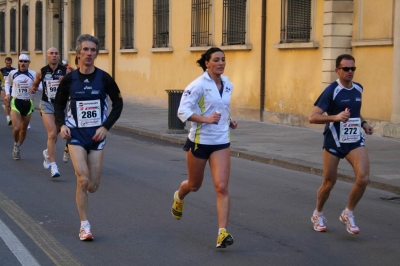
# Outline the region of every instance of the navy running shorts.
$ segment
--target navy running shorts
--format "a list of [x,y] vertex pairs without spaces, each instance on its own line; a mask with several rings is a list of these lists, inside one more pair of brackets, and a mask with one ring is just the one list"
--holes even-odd
[[364,136],[358,142],[352,143],[341,143],[341,147],[332,147],[324,146],[323,149],[324,149],[331,154],[341,159],[345,158],[350,152],[351,151],[359,147],[361,147],[365,146]]
[[106,141],[105,139],[101,141],[95,141],[92,139],[95,134],[98,127],[94,127],[90,128],[71,128],[70,130],[71,134],[71,138],[67,140],[67,144],[72,145],[77,145],[83,147],[86,151],[89,154],[91,150],[101,150],[104,148]]

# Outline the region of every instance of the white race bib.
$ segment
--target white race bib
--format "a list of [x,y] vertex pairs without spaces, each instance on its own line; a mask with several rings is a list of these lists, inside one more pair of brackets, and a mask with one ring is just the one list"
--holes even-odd
[[60,82],[59,80],[46,80],[46,89],[47,97],[50,99],[55,99],[55,98]]
[[18,99],[22,99],[27,100],[25,99],[30,99],[29,87],[30,87],[28,83],[17,83],[16,90],[16,95]]
[[361,119],[359,118],[351,118],[346,122],[340,122],[340,138],[339,142],[344,143],[353,143],[359,141],[361,137]]
[[78,122],[77,126],[80,128],[101,126],[102,124],[101,117],[100,100],[89,100],[85,101],[76,101],[77,115]]

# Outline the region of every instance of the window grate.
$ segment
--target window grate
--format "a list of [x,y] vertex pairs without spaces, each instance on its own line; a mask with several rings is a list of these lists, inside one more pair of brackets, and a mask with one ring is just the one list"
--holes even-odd
[[72,0],[71,3],[71,46],[70,50],[75,52],[76,45],[76,41],[77,37],[81,34],[81,0]]
[[36,4],[36,8],[35,27],[35,51],[41,51],[42,49],[42,7],[42,3],[41,1],[37,1]]
[[222,45],[238,45],[245,44],[246,32],[246,0],[223,0],[223,22],[222,41]]
[[304,42],[309,42],[311,33],[311,0],[282,0],[281,27],[281,43]]
[[153,48],[168,47],[169,45],[169,0],[153,0]]
[[99,49],[104,51],[105,47],[105,18],[106,20],[105,13],[105,0],[96,0],[95,2],[94,19],[94,23],[95,27],[94,32],[99,41]]
[[211,5],[210,0],[192,0],[192,4],[191,31],[191,47],[202,46],[211,46],[211,35],[210,31],[211,19]]
[[0,52],[4,53],[5,51],[5,13],[6,12],[2,11],[0,13]]
[[16,52],[16,10],[15,8],[11,8],[10,11],[10,52]]
[[133,49],[134,47],[134,38],[133,34],[134,30],[134,0],[122,0],[121,3],[121,38],[120,49]]
[[[22,8],[22,25],[21,32],[22,36],[29,36],[28,31],[28,23],[29,13],[29,9],[27,5],[23,5]],[[24,51],[28,51],[29,49],[29,44],[28,42],[29,38],[27,37],[21,39],[21,50]]]

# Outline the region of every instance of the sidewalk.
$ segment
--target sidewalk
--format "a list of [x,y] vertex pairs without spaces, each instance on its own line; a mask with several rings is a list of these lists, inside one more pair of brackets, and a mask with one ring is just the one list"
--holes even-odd
[[[256,161],[290,169],[318,175],[322,175],[322,144],[323,138],[322,131],[313,129],[280,125],[270,123],[245,120],[238,120],[238,128],[231,131],[231,154],[235,157]],[[400,195],[400,140],[372,135],[366,137],[366,146],[368,150],[371,164],[370,177],[370,187],[386,190]],[[184,144],[188,134],[167,134],[168,124],[168,109],[164,108],[124,102],[124,107],[121,117],[114,126],[114,128],[176,143]],[[340,180],[354,181],[354,174],[349,163],[345,159],[340,162],[338,171]],[[35,106],[38,106],[40,97],[35,95]],[[188,121],[186,128],[190,126]]]

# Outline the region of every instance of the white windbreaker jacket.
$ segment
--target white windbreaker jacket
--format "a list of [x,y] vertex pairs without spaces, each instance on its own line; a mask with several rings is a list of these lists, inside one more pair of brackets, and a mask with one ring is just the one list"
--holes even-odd
[[213,145],[225,144],[230,142],[229,128],[230,122],[230,102],[233,89],[233,85],[226,76],[220,76],[223,83],[223,89],[222,98],[214,81],[210,77],[206,71],[199,77],[189,84],[184,91],[180,103],[178,111],[178,116],[183,123],[193,114],[208,116],[215,112],[221,112],[221,118],[218,124],[212,124],[192,122],[188,137],[193,142],[198,144]]

